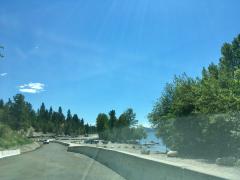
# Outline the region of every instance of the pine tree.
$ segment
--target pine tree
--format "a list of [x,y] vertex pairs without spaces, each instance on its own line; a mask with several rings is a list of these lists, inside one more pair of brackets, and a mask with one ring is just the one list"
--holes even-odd
[[116,115],[115,110],[111,110],[109,113],[109,128],[112,129],[116,126],[117,119]]

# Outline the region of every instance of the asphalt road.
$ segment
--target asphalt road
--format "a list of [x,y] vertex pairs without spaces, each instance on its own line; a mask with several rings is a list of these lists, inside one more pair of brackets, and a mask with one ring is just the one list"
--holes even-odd
[[44,145],[43,147],[35,151],[20,155],[2,159],[0,159],[0,180],[82,180],[115,180],[120,180],[124,179],[118,174],[107,167],[101,164],[96,161],[85,156],[77,153],[67,152],[67,147],[57,144],[53,143],[53,144]]

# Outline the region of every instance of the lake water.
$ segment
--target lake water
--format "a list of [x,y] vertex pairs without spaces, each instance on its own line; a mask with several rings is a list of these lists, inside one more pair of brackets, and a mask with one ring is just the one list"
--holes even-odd
[[155,134],[155,131],[153,130],[146,130],[147,136],[147,138],[146,139],[142,139],[140,142],[140,144],[144,144],[149,143],[152,141],[158,143],[158,144],[148,146],[148,148],[146,145],[146,148],[150,150],[152,152],[166,152],[166,148],[167,149],[165,144],[163,142],[161,138],[157,138]]

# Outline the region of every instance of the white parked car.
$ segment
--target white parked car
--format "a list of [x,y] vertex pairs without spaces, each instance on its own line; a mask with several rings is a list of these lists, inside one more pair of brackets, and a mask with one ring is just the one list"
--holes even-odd
[[49,144],[50,141],[47,139],[48,140],[44,140],[43,143],[44,144]]

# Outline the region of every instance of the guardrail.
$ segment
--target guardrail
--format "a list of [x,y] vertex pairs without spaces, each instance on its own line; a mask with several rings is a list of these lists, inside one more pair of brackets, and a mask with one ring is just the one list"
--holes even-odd
[[219,177],[203,173],[188,169],[184,168],[184,167],[171,164],[148,159],[137,156],[139,155],[134,155],[130,153],[121,152],[107,149],[87,146],[69,146],[67,150],[71,152],[80,153],[86,155],[94,159],[110,168],[119,174],[123,177],[127,179],[136,180],[153,180],[157,179],[162,180],[204,180],[219,180],[226,179]]

